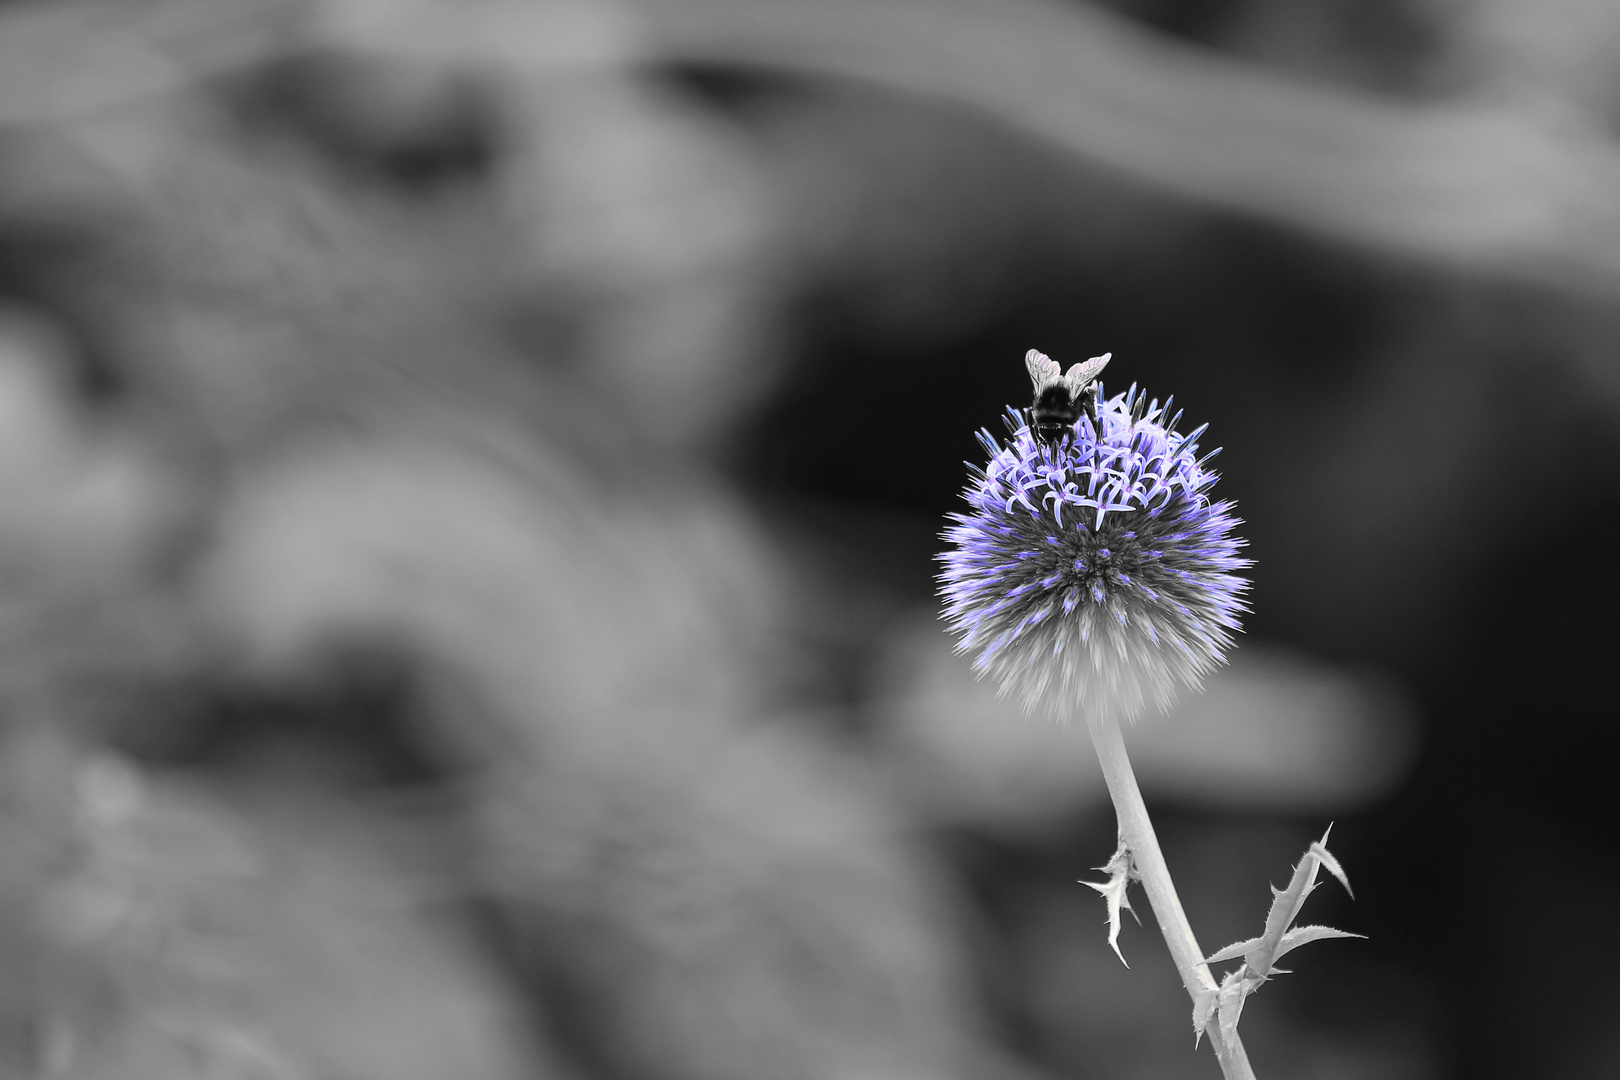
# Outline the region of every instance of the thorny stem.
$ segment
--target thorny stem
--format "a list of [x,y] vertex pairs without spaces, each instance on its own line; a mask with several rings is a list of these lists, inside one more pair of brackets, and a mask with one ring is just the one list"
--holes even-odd
[[[1195,1004],[1201,995],[1218,989],[1182,908],[1135,777],[1118,724],[1111,716],[1089,717],[1088,726],[1115,810],[1119,829],[1186,990]],[[1235,1033],[1230,1044],[1223,1037],[1216,1022],[1205,1029],[1226,1080],[1256,1080],[1240,1038]]]

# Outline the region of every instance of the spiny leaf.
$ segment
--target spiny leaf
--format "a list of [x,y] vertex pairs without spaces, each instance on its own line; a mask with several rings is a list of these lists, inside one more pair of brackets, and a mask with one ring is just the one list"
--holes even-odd
[[[1347,877],[1337,859],[1326,849],[1325,844],[1328,833],[1326,832],[1321,840],[1313,843],[1309,849],[1308,854],[1316,857],[1324,868],[1328,870],[1340,883],[1353,900],[1355,898]],[[1332,831],[1330,826],[1328,832]]]
[[1257,937],[1232,944],[1205,958],[1205,964],[1214,964],[1241,957],[1253,950],[1261,943],[1262,939]]
[[1078,882],[1099,892],[1106,900],[1109,929],[1108,943],[1124,965],[1129,967],[1117,945],[1121,922],[1120,914],[1122,910],[1132,910],[1127,895],[1127,890],[1130,880],[1139,878],[1132,863],[1129,850],[1121,836],[1116,852],[1106,865],[1095,869],[1109,874],[1108,882],[1101,884],[1084,881]]
[[1337,861],[1326,849],[1325,843],[1332,826],[1320,840],[1312,843],[1305,855],[1296,866],[1288,886],[1280,891],[1273,889],[1274,898],[1260,943],[1246,955],[1246,963],[1263,977],[1269,976],[1283,937],[1297,916],[1306,898],[1315,889],[1318,868],[1331,863],[1330,871],[1348,887],[1348,881]]
[[1245,999],[1251,991],[1248,982],[1229,979],[1223,985],[1219,993],[1218,1013],[1221,1032],[1227,1045],[1231,1045],[1235,1040],[1238,1023]]
[[1205,962],[1210,965],[1243,957],[1243,963],[1223,979],[1218,993],[1195,997],[1193,1015],[1195,1042],[1213,1019],[1218,1019],[1222,1034],[1229,1040],[1234,1038],[1244,1000],[1272,976],[1288,973],[1276,966],[1276,961],[1292,950],[1313,941],[1364,936],[1319,925],[1291,927],[1306,898],[1316,887],[1318,870],[1324,867],[1350,892],[1348,879],[1339,863],[1325,847],[1328,832],[1320,840],[1312,843],[1296,867],[1285,889],[1272,888],[1273,902],[1267,915],[1265,929],[1261,936],[1229,945],[1208,957]]
[[1193,1014],[1193,1023],[1195,1035],[1195,1049],[1200,1043],[1202,1034],[1213,1015],[1218,1001],[1218,990],[1210,988],[1199,991],[1195,996]]
[[[1292,929],[1285,934],[1274,955],[1274,959],[1280,959],[1283,955],[1304,944],[1319,940],[1349,938],[1365,938],[1365,935],[1344,931],[1322,925],[1311,925]],[[1273,968],[1272,974],[1284,973],[1279,969]]]

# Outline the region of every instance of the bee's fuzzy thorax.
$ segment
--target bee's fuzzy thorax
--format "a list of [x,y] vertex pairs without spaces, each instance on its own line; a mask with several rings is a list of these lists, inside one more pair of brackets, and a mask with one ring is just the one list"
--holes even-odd
[[1138,716],[1149,702],[1166,709],[1180,687],[1198,687],[1203,675],[1222,662],[1247,606],[1242,599],[1250,583],[1239,574],[1252,563],[1242,555],[1232,503],[1210,501],[1216,475],[1196,450],[1203,427],[1185,436],[1174,429],[1179,416],[1133,389],[1097,404],[1100,439],[1086,416],[1075,422],[1072,436],[1056,447],[1038,438],[1021,411],[1008,410],[1009,439],[1005,447],[987,431],[979,432],[990,461],[973,471],[964,495],[971,511],[951,515],[939,578],[945,617],[979,672],[991,675],[1030,712],[1039,709],[1061,719],[1101,712],[1123,721]]

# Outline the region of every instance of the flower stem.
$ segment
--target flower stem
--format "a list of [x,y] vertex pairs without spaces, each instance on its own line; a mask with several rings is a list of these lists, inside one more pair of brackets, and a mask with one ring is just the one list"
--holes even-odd
[[[1196,1006],[1199,997],[1218,988],[1182,908],[1135,777],[1117,721],[1111,716],[1090,716],[1088,726],[1115,810],[1121,837],[1128,848],[1164,938],[1185,987]],[[1205,1029],[1226,1080],[1256,1080],[1240,1038],[1235,1033],[1229,1044],[1222,1035],[1216,1022]]]

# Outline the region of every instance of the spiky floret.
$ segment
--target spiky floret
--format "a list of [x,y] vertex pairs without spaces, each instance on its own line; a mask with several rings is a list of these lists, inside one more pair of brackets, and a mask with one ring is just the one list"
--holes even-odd
[[1119,720],[1135,719],[1149,702],[1167,709],[1180,686],[1196,688],[1206,673],[1221,662],[1247,606],[1242,598],[1248,587],[1232,504],[1208,497],[1216,476],[1196,448],[1205,427],[1180,435],[1171,402],[1150,401],[1134,387],[1098,404],[1099,436],[1085,415],[1075,422],[1073,434],[1054,447],[1036,437],[1023,410],[1008,409],[1009,442],[1004,447],[986,429],[978,435],[990,458],[984,468],[974,467],[964,494],[972,510],[951,515],[939,578],[945,618],[981,674],[990,674],[1029,711],[1041,709],[1065,721],[1077,714],[1109,713]]

